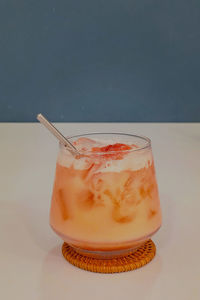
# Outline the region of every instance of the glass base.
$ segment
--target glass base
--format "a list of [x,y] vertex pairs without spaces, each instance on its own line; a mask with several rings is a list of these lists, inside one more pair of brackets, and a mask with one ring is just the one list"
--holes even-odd
[[68,244],[73,248],[75,252],[84,256],[100,259],[109,259],[113,258],[126,256],[131,254],[135,252],[140,246],[144,244],[144,242],[138,244],[134,247],[129,249],[111,250],[102,251],[92,250],[88,250],[79,248],[73,245]]

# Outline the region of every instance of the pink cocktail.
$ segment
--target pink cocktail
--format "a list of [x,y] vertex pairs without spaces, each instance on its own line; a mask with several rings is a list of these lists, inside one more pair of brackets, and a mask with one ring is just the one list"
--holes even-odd
[[81,153],[81,157],[74,157],[61,144],[58,156],[56,170],[55,180],[52,198],[50,217],[50,223],[53,229],[62,239],[73,247],[79,252],[90,255],[97,256],[111,257],[124,254],[135,249],[151,237],[161,227],[161,213],[160,204],[150,140],[146,138],[138,136],[122,134],[92,134],[83,136],[73,137],[70,139]]

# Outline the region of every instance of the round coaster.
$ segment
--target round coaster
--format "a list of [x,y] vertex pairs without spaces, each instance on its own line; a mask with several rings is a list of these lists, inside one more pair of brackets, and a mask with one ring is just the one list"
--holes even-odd
[[63,256],[72,264],[82,269],[93,272],[102,273],[115,273],[129,271],[139,268],[150,262],[156,254],[156,247],[151,239],[146,242],[133,253],[123,257],[119,257],[110,259],[98,259],[85,256],[78,253],[70,246],[66,243],[63,244],[62,249]]

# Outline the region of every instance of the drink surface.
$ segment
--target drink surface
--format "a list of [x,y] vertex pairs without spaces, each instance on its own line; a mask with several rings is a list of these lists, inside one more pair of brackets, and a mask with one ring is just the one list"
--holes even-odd
[[145,149],[138,149],[137,145],[129,143],[114,143],[113,141],[93,140],[86,138],[80,138],[74,142],[79,151],[84,154],[80,158],[75,158],[62,147],[59,153],[56,168],[56,172],[53,192],[50,216],[50,222],[52,227],[65,241],[81,247],[88,245],[95,248],[97,245],[105,247],[111,245],[113,247],[121,245],[128,242],[135,242],[147,238],[160,228],[161,222],[161,217],[160,204],[151,149],[150,147]]

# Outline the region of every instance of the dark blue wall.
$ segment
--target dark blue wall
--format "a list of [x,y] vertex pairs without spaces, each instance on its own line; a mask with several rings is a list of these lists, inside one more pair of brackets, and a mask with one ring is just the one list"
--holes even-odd
[[35,117],[38,112],[44,113],[53,121],[200,121],[200,0],[65,0],[0,0],[0,56],[1,60],[0,69],[0,121],[35,121]]

